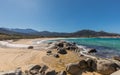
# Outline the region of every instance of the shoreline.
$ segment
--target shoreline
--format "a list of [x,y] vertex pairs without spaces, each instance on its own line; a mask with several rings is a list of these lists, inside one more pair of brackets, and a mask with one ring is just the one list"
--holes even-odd
[[[29,49],[25,48],[27,49],[21,48],[8,48],[10,47],[6,48],[7,47],[0,48],[0,60],[3,60],[0,63],[1,64],[0,71],[8,71],[16,69],[17,67],[21,67],[23,71],[27,68],[24,67],[27,66],[30,64],[39,64],[43,63],[49,65],[50,67],[51,68],[56,70],[56,67],[58,71],[63,69],[63,66],[71,62],[74,62],[72,63],[77,62],[75,61],[80,58],[82,59],[84,58],[75,54],[74,56],[74,52],[71,52],[68,50],[68,55],[60,55],[60,60],[59,58],[55,58],[52,56],[46,55],[46,51],[49,50],[53,50],[53,54],[54,53],[54,49],[50,49],[49,46],[53,44],[43,43],[46,41],[53,40],[66,39],[64,38],[41,38],[37,39],[21,39],[16,41],[8,42],[11,44],[15,45],[15,44],[19,45],[23,44],[21,45],[28,45],[32,46],[32,45],[36,47],[37,46],[39,46],[37,50],[35,49]],[[96,56],[89,55],[85,53],[87,51],[85,50],[86,48],[87,47],[80,45],[81,46],[77,45],[79,48],[83,48],[84,50],[79,52],[80,55],[82,55],[87,58],[98,59]],[[62,65],[62,69],[61,67],[60,69],[53,64],[54,63],[55,63],[59,66],[60,66],[62,62],[64,62],[65,61],[69,61],[66,64]],[[94,73],[90,73],[86,72],[89,74],[84,73],[86,74],[84,74],[82,75],[87,75],[92,74]],[[74,58],[77,57],[77,59],[75,60],[71,59],[72,58],[76,59]],[[113,61],[114,60],[108,59],[104,59],[107,60]],[[94,74],[97,75],[101,75],[99,74]],[[57,63],[59,62],[60,64]],[[72,57],[71,55],[72,53]],[[69,54],[70,53],[70,56]],[[54,61],[51,61],[52,60]],[[61,60],[61,63],[60,62]]]

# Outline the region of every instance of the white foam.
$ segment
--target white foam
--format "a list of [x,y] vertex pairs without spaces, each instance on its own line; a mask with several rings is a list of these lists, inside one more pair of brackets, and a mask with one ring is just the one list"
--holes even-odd
[[31,45],[20,44],[16,44],[10,43],[6,41],[0,41],[0,46],[3,47],[16,48],[27,48]]

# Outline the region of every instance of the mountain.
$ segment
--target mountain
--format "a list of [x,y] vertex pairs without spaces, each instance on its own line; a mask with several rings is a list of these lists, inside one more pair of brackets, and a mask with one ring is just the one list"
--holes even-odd
[[102,31],[98,31],[88,30],[82,30],[70,33],[63,33],[55,32],[43,31],[39,32],[41,31],[37,31],[32,29],[17,29],[19,28],[14,29],[4,28],[0,28],[0,34],[12,35],[16,35],[29,36],[34,36],[41,37],[39,36],[52,37],[92,37],[107,36],[120,36],[120,34],[110,33]]
[[11,29],[5,28],[0,28],[0,33],[3,34],[12,35],[17,34],[19,33],[9,30]]
[[35,30],[31,29],[21,29],[15,28],[17,29],[12,29],[10,30],[18,33],[28,34],[31,35],[35,35],[39,34],[39,32]]
[[80,31],[74,32],[70,34],[71,36],[80,37],[93,37],[106,36],[120,36],[120,34],[110,33],[102,31],[98,31],[97,33],[97,31],[89,30],[82,30]]

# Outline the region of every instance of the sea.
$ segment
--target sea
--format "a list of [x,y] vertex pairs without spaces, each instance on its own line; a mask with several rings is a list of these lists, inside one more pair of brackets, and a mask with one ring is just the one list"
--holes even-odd
[[91,48],[95,48],[97,51],[97,53],[93,54],[96,56],[108,58],[110,58],[114,56],[120,56],[120,38],[61,38],[63,39],[58,39],[53,41],[62,40],[63,40],[71,42],[74,42],[78,45],[87,46],[85,47]]

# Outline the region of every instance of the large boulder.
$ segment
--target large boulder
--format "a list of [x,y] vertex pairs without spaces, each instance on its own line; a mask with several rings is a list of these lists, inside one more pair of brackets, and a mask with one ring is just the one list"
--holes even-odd
[[78,63],[81,69],[86,69],[88,66],[87,62],[84,60],[80,60],[79,63]]
[[64,43],[62,42],[60,42],[56,45],[59,47],[64,47]]
[[111,74],[112,75],[120,75],[120,70],[117,71]]
[[77,75],[82,72],[81,71],[81,70],[78,63],[71,63],[66,66],[66,71],[71,74],[73,75]]
[[57,53],[63,54],[67,54],[67,51],[63,48],[59,48]]
[[119,67],[117,64],[108,60],[98,60],[97,63],[97,72],[98,72],[104,75],[109,75],[116,71],[117,71],[117,70]]
[[86,61],[88,65],[88,70],[91,71],[96,71],[97,65],[97,61],[95,59],[87,58]]
[[56,75],[56,74],[55,70],[47,70],[45,73],[45,75]]
[[41,66],[40,65],[32,64],[31,65],[30,64],[26,70],[26,73],[29,74],[38,74],[40,69],[41,69]]
[[18,75],[22,75],[22,71],[21,68],[17,68],[15,71],[15,74]]
[[48,66],[44,65],[42,65],[40,70],[39,71],[40,73],[44,73],[48,68]]
[[120,56],[114,56],[113,59],[119,61],[120,61]]
[[12,71],[0,72],[0,75],[22,75],[23,74],[21,68],[17,68],[17,69]]
[[14,71],[10,71],[6,72],[0,72],[0,75],[16,75],[16,72]]

